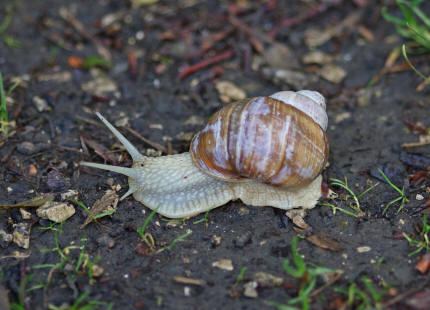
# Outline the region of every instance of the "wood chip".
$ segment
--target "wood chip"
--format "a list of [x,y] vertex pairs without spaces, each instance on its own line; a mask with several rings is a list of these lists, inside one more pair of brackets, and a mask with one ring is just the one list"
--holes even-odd
[[357,252],[359,253],[363,253],[371,251],[371,247],[367,246],[360,246],[362,247],[357,247]]
[[199,279],[189,278],[181,276],[174,276],[173,279],[175,282],[183,284],[191,285],[202,286],[206,285],[206,281]]
[[212,267],[216,267],[223,270],[232,271],[234,268],[232,264],[232,260],[228,259],[221,259],[212,263]]
[[274,287],[282,285],[283,281],[284,281],[283,278],[275,276],[271,274],[264,272],[258,272],[253,275],[252,279],[258,283],[258,286],[263,288],[270,287]]
[[422,274],[426,274],[430,268],[430,252],[428,252],[422,256],[419,261],[416,265],[415,268]]

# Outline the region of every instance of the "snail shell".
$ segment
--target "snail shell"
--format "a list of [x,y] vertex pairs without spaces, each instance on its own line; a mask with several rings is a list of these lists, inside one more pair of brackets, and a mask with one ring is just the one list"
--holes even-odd
[[135,147],[105,119],[98,113],[99,117],[127,149],[133,160],[132,168],[128,168],[85,162],[80,164],[125,174],[129,177],[129,189],[122,199],[131,194],[139,201],[148,207],[167,217],[176,218],[194,215],[222,205],[231,200],[241,199],[245,204],[257,206],[271,206],[287,210],[298,207],[307,208],[314,207],[321,194],[321,172],[327,162],[328,154],[328,143],[325,131],[327,127],[327,117],[324,97],[317,92],[307,90],[298,92],[286,91],[279,92],[269,97],[258,97],[230,104],[213,115],[204,129],[193,138],[190,148],[190,153],[157,157],[148,157],[141,155]]
[[[320,174],[326,163],[328,156],[328,145],[326,133],[312,118],[297,108],[282,101],[271,97],[257,97],[230,104],[213,115],[203,130],[196,134],[191,142],[190,153],[195,164],[206,173],[224,180],[240,180],[246,178],[252,178],[266,184],[284,187],[290,187],[308,184]],[[312,104],[311,99],[300,94],[304,102]]]

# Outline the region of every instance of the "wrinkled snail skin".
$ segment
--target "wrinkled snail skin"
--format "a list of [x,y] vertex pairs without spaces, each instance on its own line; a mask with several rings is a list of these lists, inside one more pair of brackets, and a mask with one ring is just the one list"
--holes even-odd
[[[132,194],[136,200],[166,217],[177,218],[192,216],[225,204],[229,201],[239,199],[246,204],[256,206],[270,206],[286,210],[298,207],[305,208],[313,208],[321,195],[321,186],[322,178],[320,174],[326,163],[328,155],[328,145],[325,130],[327,123],[324,98],[319,93],[311,91],[291,92],[286,91],[277,93],[269,97],[257,97],[227,106],[215,114],[209,121],[207,126],[195,136],[191,144],[190,153],[157,157],[147,157],[140,154],[134,146],[105,119],[97,112],[98,116],[126,148],[133,160],[132,168],[128,168],[92,163],[82,162],[83,165],[120,173],[128,176],[129,189],[122,199]],[[274,153],[283,155],[277,159],[261,148],[255,151],[264,158],[253,166],[252,162],[253,158],[249,158],[250,150],[248,145],[238,153],[231,155],[230,151],[246,142],[259,147],[264,145],[277,148]],[[260,125],[244,129],[237,128],[238,133],[226,133],[241,121],[258,122],[267,118],[272,119],[262,130]],[[213,163],[206,160],[210,157],[223,169],[208,171],[208,167]],[[282,178],[276,175],[287,170],[303,174],[295,175]],[[281,134],[269,135],[266,131],[274,128],[281,129]],[[285,165],[291,159],[300,161],[304,166],[291,164]],[[295,108],[288,101],[293,99],[302,104]],[[303,106],[312,112],[307,115],[301,112]],[[268,176],[264,176],[262,170],[269,168],[270,172]],[[280,122],[289,118],[290,125]],[[222,127],[221,122],[228,123],[226,128]],[[252,116],[257,109],[259,117]],[[254,111],[248,114],[250,105]],[[205,158],[199,159],[201,151]],[[291,139],[295,140],[292,150]],[[199,146],[201,141],[205,141],[203,146]],[[231,117],[227,122],[224,117]],[[232,157],[228,161],[225,156]],[[215,155],[209,152],[215,150]]]

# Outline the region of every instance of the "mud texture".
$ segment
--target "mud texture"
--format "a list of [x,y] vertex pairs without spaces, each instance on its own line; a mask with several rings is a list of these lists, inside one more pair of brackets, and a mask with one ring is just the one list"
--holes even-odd
[[[284,259],[292,259],[291,242],[293,236],[299,235],[298,251],[308,263],[344,272],[334,283],[319,276],[315,289],[327,286],[311,298],[311,309],[354,309],[362,303],[358,298],[351,306],[342,290],[348,290],[352,282],[369,295],[369,307],[377,305],[389,309],[416,309],[408,301],[412,295],[423,290],[429,279],[414,268],[424,252],[408,257],[416,248],[410,246],[403,233],[418,239],[430,192],[430,181],[424,161],[430,157],[430,146],[402,147],[403,143],[415,142],[430,129],[429,86],[419,93],[415,90],[421,79],[405,65],[404,70],[380,74],[390,52],[402,43],[393,26],[380,17],[381,1],[326,1],[326,7],[315,1],[161,1],[151,5],[137,6],[128,1],[3,1],[0,10],[0,21],[10,14],[12,23],[0,37],[0,66],[6,91],[17,79],[21,83],[11,94],[8,104],[9,120],[16,123],[9,128],[10,137],[0,140],[0,205],[10,205],[44,194],[53,194],[56,201],[62,201],[60,194],[72,189],[78,192],[77,200],[90,207],[114,186],[120,184],[119,196],[127,191],[127,178],[117,174],[78,166],[81,160],[131,166],[131,159],[92,112],[99,111],[120,129],[143,154],[157,155],[155,149],[122,127],[128,127],[171,152],[186,152],[192,136],[212,113],[225,105],[215,85],[220,81],[230,81],[245,92],[247,97],[269,95],[280,90],[315,89],[327,98],[330,149],[329,166],[322,174],[327,185],[331,178],[346,180],[353,192],[360,193],[378,182],[376,187],[359,198],[362,213],[357,218],[321,205],[309,211],[304,221],[312,228],[305,231],[294,225],[281,211],[268,207],[249,207],[239,201],[231,202],[204,215],[172,222],[156,214],[145,229],[155,240],[154,250],[150,250],[136,231],[151,211],[131,197],[119,202],[115,213],[80,228],[88,216],[81,206],[74,204],[76,213],[60,225],[38,217],[34,208],[26,208],[32,219],[25,220],[18,209],[0,210],[0,229],[11,235],[17,223],[31,223],[30,244],[28,250],[6,242],[0,244],[0,307],[9,303],[21,304],[24,309],[47,309],[52,305],[66,309],[83,296],[81,306],[100,301],[93,309],[146,309],[274,309],[268,302],[286,303],[298,294],[301,282],[283,269]],[[332,64],[343,69],[347,75],[335,84],[321,77],[322,64],[303,64],[302,56],[315,49],[333,56]],[[258,297],[250,298],[244,289],[258,271],[282,277],[282,285],[257,288]],[[109,52],[111,68],[84,68],[73,63],[73,59],[104,55],[99,46]],[[397,187],[404,189],[409,201],[399,213],[399,203],[395,203],[383,214],[384,206],[400,195],[380,177],[379,167]],[[181,78],[184,68],[229,51],[231,55],[225,59]],[[316,47],[310,47],[306,40],[310,28],[322,31],[332,29],[331,39]],[[330,186],[339,198],[320,200],[347,210],[354,202],[342,188]],[[341,246],[340,250],[324,249],[305,240],[310,235],[324,236]],[[272,73],[281,69],[296,71],[304,78],[287,82]],[[370,279],[383,298],[373,302],[362,278]],[[210,35],[224,33],[225,37],[205,50],[200,48]],[[101,77],[103,86],[112,84],[109,90],[99,93],[87,83]],[[213,263],[222,259],[232,260],[232,271],[214,267]],[[417,66],[429,73],[428,60],[416,56]],[[229,14],[251,29],[252,34],[234,24]],[[20,42],[20,46],[12,48],[5,41],[6,35]],[[307,15],[305,19],[288,25],[282,22]],[[199,280],[194,284],[184,283],[178,276]],[[420,171],[423,176],[419,182],[410,178]],[[390,12],[400,14],[395,5],[388,3]],[[80,33],[73,21],[77,21],[85,27]],[[160,251],[185,233],[185,238]],[[46,104],[42,109],[36,105],[38,97]],[[104,26],[108,13],[115,21]],[[62,10],[73,16],[73,20],[62,17]],[[405,62],[400,55],[396,64]]]

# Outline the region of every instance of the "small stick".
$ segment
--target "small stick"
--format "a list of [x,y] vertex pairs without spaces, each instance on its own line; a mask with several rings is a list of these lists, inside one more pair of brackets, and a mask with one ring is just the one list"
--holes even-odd
[[122,127],[125,129],[129,132],[136,137],[149,145],[159,151],[164,152],[162,153],[167,153],[167,148],[162,145],[152,141],[144,137],[137,132],[131,128],[127,127]]
[[[196,54],[200,56],[202,55],[209,50],[218,42],[225,39],[225,38],[231,34],[234,29],[233,27],[229,27],[229,28],[221,32],[216,33],[210,35],[203,41],[199,50]],[[195,56],[196,55],[189,55],[192,56],[191,58]]]
[[274,43],[274,40],[271,38],[266,36],[262,36],[258,34],[252,29],[236,17],[232,15],[229,16],[229,21],[233,26],[242,31],[248,36],[251,43],[255,49],[258,53],[263,54],[264,52],[264,47],[262,41],[269,43]]
[[182,79],[191,74],[198,71],[203,69],[213,64],[224,60],[229,58],[233,55],[233,51],[230,49],[223,53],[217,55],[209,59],[204,60],[196,64],[187,67],[181,71],[180,70],[179,78]]
[[423,141],[421,142],[417,142],[405,143],[401,145],[401,146],[405,148],[414,147],[418,147],[428,145],[430,145],[430,141]]

